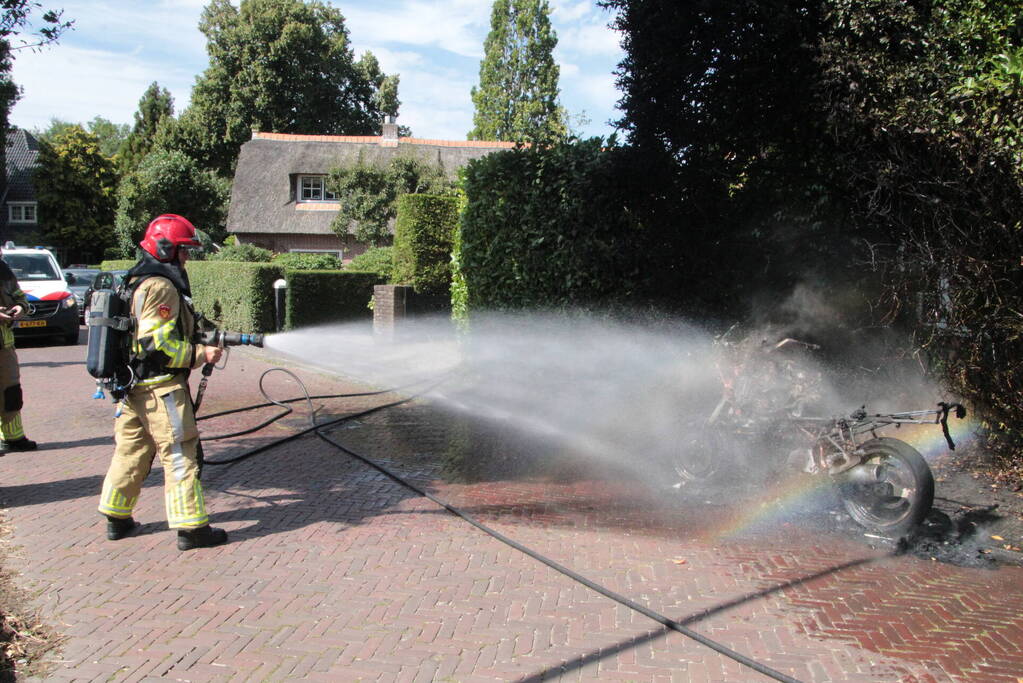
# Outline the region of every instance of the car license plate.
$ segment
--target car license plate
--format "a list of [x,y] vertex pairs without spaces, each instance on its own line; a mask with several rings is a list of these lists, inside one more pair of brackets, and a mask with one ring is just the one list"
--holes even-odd
[[35,327],[45,327],[47,323],[45,320],[23,320],[15,322],[16,326],[20,328]]

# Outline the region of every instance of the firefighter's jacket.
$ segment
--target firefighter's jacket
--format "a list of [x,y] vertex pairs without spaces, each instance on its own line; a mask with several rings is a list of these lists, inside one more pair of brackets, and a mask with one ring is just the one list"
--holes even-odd
[[[15,275],[6,262],[0,261],[0,307],[7,309],[19,304],[27,315],[28,309],[28,303],[26,295],[22,291]],[[14,344],[14,336],[11,322],[5,321],[0,324],[0,348],[12,348]]]
[[[159,268],[134,269],[126,276],[129,285],[142,278],[132,297],[131,306],[135,324],[132,346],[133,368],[139,378],[138,386],[151,387],[163,384],[193,368],[199,368],[205,361],[205,346],[192,342],[195,331],[195,316],[187,299],[187,280],[181,270],[173,266],[158,264],[166,268],[162,273]],[[135,276],[136,270],[144,271]]]

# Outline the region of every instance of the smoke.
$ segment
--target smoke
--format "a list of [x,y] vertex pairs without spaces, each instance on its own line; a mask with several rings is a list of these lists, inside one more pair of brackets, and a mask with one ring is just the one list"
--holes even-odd
[[906,331],[895,326],[881,326],[873,322],[877,315],[869,309],[875,297],[864,292],[862,283],[854,283],[844,287],[833,285],[824,291],[818,283],[801,282],[794,287],[786,299],[762,307],[751,316],[755,322],[746,334],[766,340],[776,340],[790,337],[813,343],[819,347],[812,357],[802,362],[816,367],[825,381],[821,410],[838,415],[864,405],[872,412],[891,412],[931,408],[940,400],[958,401],[927,375],[927,354],[915,347]]

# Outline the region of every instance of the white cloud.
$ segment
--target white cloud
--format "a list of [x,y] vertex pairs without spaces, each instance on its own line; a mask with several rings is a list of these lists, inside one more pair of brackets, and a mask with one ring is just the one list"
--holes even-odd
[[558,49],[571,53],[607,57],[619,57],[623,54],[620,45],[620,34],[601,23],[567,25],[558,30]]
[[423,68],[425,60],[424,54],[413,50],[394,50],[380,46],[365,46],[353,45],[354,52],[357,59],[367,51],[371,52],[378,60],[381,70],[388,74],[401,73],[411,69]]
[[[24,89],[24,98],[12,109],[12,123],[25,128],[45,128],[52,117],[83,123],[98,115],[119,123],[130,123],[144,89],[155,80],[173,93],[177,113],[186,108],[195,79],[206,67],[205,38],[198,30],[199,17],[208,0],[62,0],[66,18],[76,20],[76,27],[55,46],[43,52],[18,54],[12,76]],[[476,84],[483,43],[490,27],[490,1],[475,0],[333,0],[345,17],[356,57],[369,48],[377,57],[385,73],[400,73],[401,123],[410,126],[417,136],[446,139],[463,139],[470,128],[473,110],[469,90]],[[604,121],[615,116],[614,103],[618,98],[611,74],[621,57],[617,34],[606,27],[609,16],[589,0],[552,0],[552,20],[560,38],[555,57],[561,64],[563,103],[573,114],[585,110],[594,123],[587,127],[587,134],[608,134]]]
[[561,23],[567,23],[580,21],[584,18],[591,18],[597,9],[591,0],[554,0],[550,3],[551,7],[552,20]]
[[172,92],[178,112],[188,103],[193,75],[191,70],[147,62],[140,59],[125,59],[123,55],[103,51],[61,46],[59,50],[19,55],[13,76],[23,91],[23,97],[13,108],[11,118],[13,124],[28,129],[47,128],[51,117],[82,124],[98,115],[117,123],[131,123],[139,100],[147,87],[155,80]]
[[18,126],[30,129],[47,127],[52,117],[83,124],[98,115],[117,123],[131,123],[139,100],[149,84],[155,81],[172,93],[178,113],[187,105],[195,76],[206,68],[205,39],[197,28],[203,0],[163,0],[159,2],[97,2],[93,0],[66,0],[60,4],[64,9],[64,18],[74,20],[74,28],[63,36],[58,44],[38,52],[22,51],[16,55],[12,78],[23,88],[23,97],[12,109],[11,121]]
[[[589,75],[578,79],[578,86],[580,91],[595,109],[600,108],[608,110],[609,116],[613,114],[614,103],[620,98],[621,94],[617,89],[615,83],[616,77],[611,73],[604,75]],[[610,107],[606,107],[608,103],[612,103]]]
[[559,73],[562,79],[570,78],[571,79],[581,75],[581,68],[576,63],[563,62],[559,62],[558,66],[559,68]]
[[443,69],[406,71],[402,73],[399,94],[401,105],[399,122],[412,128],[414,136],[441,139],[464,139],[471,127],[473,107],[470,95],[470,91],[475,82],[466,78],[464,74]]
[[462,56],[481,57],[483,40],[489,28],[489,3],[478,0],[442,0],[430,2],[419,0],[402,0],[401,2],[388,4],[375,3],[370,6],[349,7],[342,10],[354,41],[373,44],[396,43],[409,46],[434,47]]

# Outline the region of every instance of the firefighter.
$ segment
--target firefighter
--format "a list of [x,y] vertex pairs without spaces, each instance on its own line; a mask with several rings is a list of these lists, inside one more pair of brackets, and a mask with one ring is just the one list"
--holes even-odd
[[28,308],[27,298],[20,288],[17,278],[6,262],[0,260],[0,390],[2,394],[0,409],[0,457],[14,451],[29,451],[37,449],[37,443],[25,437],[20,414],[23,403],[18,360],[14,345],[13,322],[24,315]]
[[136,286],[130,302],[135,328],[131,336],[130,365],[138,381],[127,394],[115,423],[115,451],[103,485],[99,510],[107,519],[107,539],[118,540],[135,532],[139,526],[131,514],[155,457],[159,457],[164,469],[166,514],[169,527],[177,530],[177,546],[180,551],[226,543],[226,531],[210,527],[199,476],[198,452],[199,438],[188,383],[189,370],[207,363],[217,363],[223,351],[218,347],[192,343],[196,319],[188,299],[190,292],[185,266],[190,249],[201,247],[194,226],[184,217],[166,213],[151,221],[140,244],[144,254],[124,278],[126,286]]

